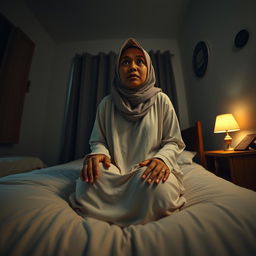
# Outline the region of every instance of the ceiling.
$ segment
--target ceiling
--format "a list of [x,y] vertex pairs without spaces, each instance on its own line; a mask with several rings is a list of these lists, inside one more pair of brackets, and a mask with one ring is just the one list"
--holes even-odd
[[177,38],[179,32],[189,4],[190,0],[131,0],[127,1],[121,0],[53,0],[24,0],[26,5],[34,14],[37,19],[55,42],[89,40],[114,39],[131,37],[148,38]]

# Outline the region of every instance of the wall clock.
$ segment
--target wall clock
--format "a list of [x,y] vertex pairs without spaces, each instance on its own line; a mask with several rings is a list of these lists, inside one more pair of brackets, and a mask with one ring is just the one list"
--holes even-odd
[[239,31],[236,35],[234,41],[234,45],[238,48],[243,48],[246,44],[249,38],[249,32],[247,30],[243,29]]
[[200,77],[204,76],[205,73],[208,65],[208,59],[209,53],[207,44],[203,41],[201,41],[197,43],[194,49],[193,54],[192,63],[194,72],[196,76]]

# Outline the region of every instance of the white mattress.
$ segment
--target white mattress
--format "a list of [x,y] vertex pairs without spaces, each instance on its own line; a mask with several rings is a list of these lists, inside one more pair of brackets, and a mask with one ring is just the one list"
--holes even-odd
[[82,218],[69,206],[68,197],[75,189],[75,182],[79,175],[82,161],[78,160],[67,164],[0,178],[0,255],[24,255],[28,256],[87,255],[117,255],[128,256],[145,255],[149,256],[162,255],[193,255],[197,256],[206,255],[229,255],[233,256],[256,255],[256,193],[252,191],[239,187],[214,175],[195,163],[182,165],[184,175],[185,195],[187,202],[181,210],[172,215],[144,225],[131,225],[124,228],[91,218]]

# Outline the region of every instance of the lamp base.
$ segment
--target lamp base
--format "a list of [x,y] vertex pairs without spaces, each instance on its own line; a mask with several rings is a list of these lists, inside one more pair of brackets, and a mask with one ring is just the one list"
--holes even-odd
[[234,151],[234,148],[230,147],[228,148],[223,149],[226,151]]
[[231,147],[232,139],[232,138],[228,133],[228,131],[226,131],[226,135],[224,139],[224,140],[226,144],[225,152],[226,151],[231,151],[235,149]]

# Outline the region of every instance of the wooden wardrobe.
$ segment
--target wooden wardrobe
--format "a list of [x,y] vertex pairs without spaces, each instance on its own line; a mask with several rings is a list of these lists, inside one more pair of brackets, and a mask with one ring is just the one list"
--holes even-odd
[[31,39],[19,28],[15,26],[2,15],[0,13],[0,143],[15,144],[19,142],[23,107],[25,99],[25,95],[28,87],[28,79],[35,45]]

